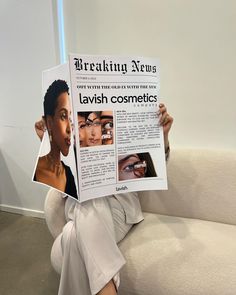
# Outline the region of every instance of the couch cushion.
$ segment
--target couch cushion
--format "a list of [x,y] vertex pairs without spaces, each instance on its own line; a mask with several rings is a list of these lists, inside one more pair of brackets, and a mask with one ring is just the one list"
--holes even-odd
[[236,295],[236,227],[232,225],[192,219],[145,213],[145,220],[133,228],[126,238],[121,242],[119,246],[127,261],[127,263],[121,271],[121,280],[120,295],[211,295]]
[[168,191],[152,191],[139,193],[143,211],[167,215],[195,218],[232,224],[236,224],[236,151],[225,150],[187,149],[172,149],[169,161],[167,164],[168,186]]

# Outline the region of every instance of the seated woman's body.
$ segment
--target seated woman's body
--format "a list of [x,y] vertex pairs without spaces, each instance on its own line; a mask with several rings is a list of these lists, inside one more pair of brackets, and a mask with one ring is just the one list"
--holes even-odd
[[[93,294],[106,295],[115,295],[119,286],[119,271],[125,263],[125,260],[117,245],[118,242],[122,240],[131,228],[133,224],[138,224],[143,218],[137,192],[120,194],[90,200],[80,204],[71,198],[67,198],[65,205],[65,212],[67,222],[60,237],[63,257],[62,262],[62,270],[58,295],[89,295]],[[168,153],[169,150],[168,134],[173,121],[172,117],[168,115],[167,111],[164,105],[160,103],[159,116],[159,124],[163,126],[164,134],[165,148]],[[42,134],[41,123],[36,123],[36,131],[40,137]]]

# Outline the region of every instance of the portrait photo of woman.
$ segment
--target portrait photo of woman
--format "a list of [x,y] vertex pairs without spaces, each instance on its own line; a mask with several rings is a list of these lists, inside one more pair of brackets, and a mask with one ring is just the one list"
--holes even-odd
[[146,152],[144,153],[139,153],[126,155],[122,155],[118,156],[118,169],[119,181],[134,179],[138,179],[146,177],[157,177],[157,175],[155,169],[150,153]]
[[71,116],[71,110],[69,94],[69,88],[65,80],[55,80],[48,88],[44,98],[43,107],[44,105],[44,115],[43,117],[48,134],[50,145],[50,151],[45,155],[38,158],[34,176],[34,181],[36,181],[48,185],[73,197],[78,199],[74,177],[70,167],[65,164],[61,159],[62,156],[67,157],[71,146],[72,133]]

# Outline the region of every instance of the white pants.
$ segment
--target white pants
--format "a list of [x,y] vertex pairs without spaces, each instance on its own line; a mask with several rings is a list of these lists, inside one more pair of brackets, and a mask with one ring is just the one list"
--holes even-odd
[[118,290],[119,282],[119,271],[126,262],[116,243],[124,238],[132,226],[132,224],[125,224],[125,214],[123,209],[119,202],[113,197],[105,197],[88,201],[81,204],[77,203],[74,209],[74,217],[64,227],[61,237],[61,243],[63,256],[62,269],[59,290],[59,295],[86,295],[97,294],[112,278]]

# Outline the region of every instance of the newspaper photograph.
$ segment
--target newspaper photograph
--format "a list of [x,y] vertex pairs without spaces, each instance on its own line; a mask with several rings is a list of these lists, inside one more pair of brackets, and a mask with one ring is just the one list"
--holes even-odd
[[63,64],[42,73],[42,93],[43,99],[42,124],[44,124],[45,130],[39,152],[34,171],[32,180],[45,185],[51,187],[76,199],[78,199],[78,194],[79,190],[78,185],[78,179],[76,163],[75,148],[75,137],[73,127],[73,123],[72,108],[70,96],[70,81],[69,68],[68,64]]
[[[166,164],[165,158],[163,132],[162,128],[158,123],[158,111],[160,87],[160,66],[158,60],[151,58],[86,55],[70,54],[69,63],[44,72],[43,76],[44,118],[46,129],[33,177],[34,181],[48,185],[82,202],[94,198],[115,194],[135,191],[156,190],[167,190]],[[45,110],[48,104],[50,107],[50,111]]]

